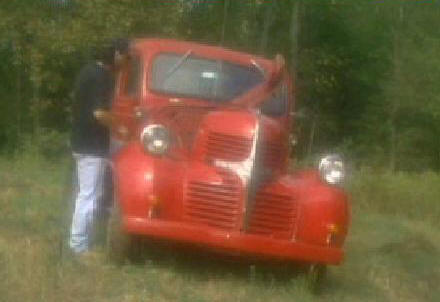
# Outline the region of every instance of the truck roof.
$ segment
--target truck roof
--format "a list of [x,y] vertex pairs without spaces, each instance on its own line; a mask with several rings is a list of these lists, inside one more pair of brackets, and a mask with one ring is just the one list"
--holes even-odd
[[262,67],[269,73],[273,67],[273,61],[260,56],[239,51],[232,50],[218,46],[213,46],[205,44],[171,39],[151,39],[143,38],[141,39],[134,39],[133,48],[140,53],[156,53],[160,52],[181,53],[183,54],[190,51],[195,55],[208,58],[221,59],[244,65],[250,65],[256,63]]

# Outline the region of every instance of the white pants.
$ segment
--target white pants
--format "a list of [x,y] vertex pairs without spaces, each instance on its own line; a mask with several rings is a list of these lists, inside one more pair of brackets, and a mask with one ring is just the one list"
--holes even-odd
[[71,228],[70,240],[69,245],[74,252],[79,253],[86,251],[89,249],[93,234],[93,224],[96,212],[99,206],[98,203],[102,200],[104,181],[104,175],[108,160],[103,157],[73,153],[76,162],[77,176],[77,190],[74,211]]

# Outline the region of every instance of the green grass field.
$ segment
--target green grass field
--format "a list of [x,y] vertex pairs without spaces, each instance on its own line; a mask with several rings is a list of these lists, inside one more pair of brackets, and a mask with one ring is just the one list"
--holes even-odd
[[329,278],[323,291],[318,296],[308,291],[304,276],[280,276],[278,270],[256,267],[252,271],[245,265],[237,263],[225,263],[221,260],[196,257],[188,258],[165,256],[158,261],[146,259],[144,264],[116,266],[108,262],[102,249],[98,247],[95,261],[86,266],[77,262],[65,252],[64,245],[69,209],[69,165],[67,161],[57,163],[24,157],[16,160],[0,159],[0,301],[199,301],[440,301],[440,203],[440,176],[432,173],[420,174],[388,174],[365,170],[355,173],[349,185],[353,201],[353,221],[346,246],[347,258],[342,266],[329,268]]

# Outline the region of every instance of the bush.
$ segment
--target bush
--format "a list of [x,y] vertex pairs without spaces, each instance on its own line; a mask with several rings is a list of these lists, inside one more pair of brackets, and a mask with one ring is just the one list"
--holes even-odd
[[16,157],[20,158],[27,157],[33,158],[38,157],[42,157],[47,160],[58,160],[65,157],[69,152],[70,149],[69,144],[68,133],[60,132],[56,130],[47,128],[43,128],[38,131],[37,135],[29,135],[31,134],[23,135],[20,139],[20,143],[19,147],[15,152]]

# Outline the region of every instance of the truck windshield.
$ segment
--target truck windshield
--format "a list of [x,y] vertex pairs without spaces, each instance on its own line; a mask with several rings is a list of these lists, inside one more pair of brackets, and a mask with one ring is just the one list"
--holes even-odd
[[191,51],[183,55],[166,53],[158,55],[155,59],[152,66],[152,79],[150,88],[154,91],[175,96],[199,98],[219,102],[227,102],[241,95],[261,83],[264,79],[262,72],[251,66],[244,66],[220,60],[215,60],[198,57],[191,54]]

